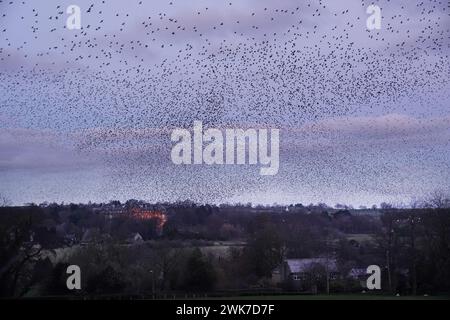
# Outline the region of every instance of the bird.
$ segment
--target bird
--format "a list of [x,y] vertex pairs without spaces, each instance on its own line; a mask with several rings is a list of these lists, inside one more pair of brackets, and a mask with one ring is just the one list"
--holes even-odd
[[[221,127],[250,123],[278,126],[291,130],[327,117],[344,117],[357,114],[360,107],[394,113],[391,107],[413,96],[421,97],[423,105],[434,105],[437,94],[448,86],[450,65],[448,57],[450,30],[444,25],[450,11],[444,2],[405,3],[400,8],[385,0],[382,4],[393,11],[383,16],[382,30],[368,30],[359,9],[342,4],[330,6],[324,1],[314,1],[278,3],[266,1],[260,6],[244,5],[228,2],[208,3],[208,7],[185,7],[181,1],[161,1],[156,10],[147,2],[133,0],[124,5],[104,1],[95,3],[84,2],[81,30],[67,30],[65,12],[61,2],[51,6],[26,0],[22,2],[0,0],[3,13],[0,17],[0,81],[2,90],[1,113],[30,118],[29,123],[63,132],[69,129],[86,131],[104,128],[101,135],[88,137],[76,143],[80,151],[94,154],[100,150],[112,153],[127,147],[130,166],[125,168],[114,159],[107,160],[114,170],[133,171],[151,156],[136,156],[143,148],[141,128],[169,128],[189,125],[194,120],[201,120],[205,125]],[[132,128],[129,139],[120,139],[120,131]],[[159,136],[153,148],[163,148],[164,137]],[[18,34],[16,26],[25,19],[27,24]],[[149,166],[143,174],[151,175],[153,166]],[[341,168],[341,164],[329,163],[331,167]],[[361,7],[369,6],[369,2],[362,1]]]

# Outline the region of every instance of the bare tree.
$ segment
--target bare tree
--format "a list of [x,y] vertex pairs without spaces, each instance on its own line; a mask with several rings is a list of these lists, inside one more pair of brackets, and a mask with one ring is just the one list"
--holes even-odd
[[[152,256],[155,270],[151,269],[152,275],[152,280],[153,292],[154,290],[154,279],[153,277],[157,276],[160,283],[160,289],[163,291],[169,289],[169,278],[171,273],[178,265],[180,261],[181,249],[172,247],[169,242],[162,242],[152,250]],[[157,273],[157,275],[154,274]]]
[[4,196],[5,195],[0,194],[0,207],[4,207],[11,206],[12,204],[12,203],[9,199]]
[[23,294],[20,289],[20,282],[26,281],[30,274],[29,268],[39,259],[42,247],[30,240],[31,231],[35,223],[30,215],[18,215],[14,216],[14,222],[9,226],[2,225],[0,229],[0,255],[1,259],[0,268],[0,296],[12,297]]
[[450,208],[450,195],[442,190],[435,190],[430,196],[428,200],[427,199],[425,203],[427,207],[436,208]]

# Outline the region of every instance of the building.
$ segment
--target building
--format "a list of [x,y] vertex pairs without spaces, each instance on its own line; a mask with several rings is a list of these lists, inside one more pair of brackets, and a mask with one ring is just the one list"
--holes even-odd
[[366,288],[367,286],[366,284],[368,276],[366,268],[352,268],[349,272],[348,276],[349,278],[355,280],[353,281],[357,281],[362,288]]
[[335,259],[331,258],[321,258],[293,259],[286,259],[272,272],[272,282],[275,284],[288,286],[294,289],[309,291],[310,290],[314,291],[313,287],[317,287],[317,283],[321,281],[328,281],[337,279],[339,276]]
[[140,244],[144,242],[144,240],[142,236],[138,233],[133,233],[135,234],[132,234],[130,238],[129,238],[127,242],[130,244]]

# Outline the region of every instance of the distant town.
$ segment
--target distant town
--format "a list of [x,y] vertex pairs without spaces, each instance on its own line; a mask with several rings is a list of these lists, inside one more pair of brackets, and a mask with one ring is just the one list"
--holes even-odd
[[[395,208],[385,203],[371,208],[354,208],[344,205],[329,206],[322,204],[305,206],[301,204],[264,206],[248,204],[203,205],[187,201],[175,203],[151,203],[136,200],[112,201],[108,203],[70,204],[43,203],[16,207],[8,206],[0,207],[1,246],[0,286],[2,297],[115,297],[162,298],[218,296],[354,294],[359,295],[406,295],[437,296],[450,293],[450,208],[448,198],[436,197],[416,208]],[[79,266],[82,276],[80,290],[69,290],[66,285],[68,265]],[[381,288],[373,291],[367,288],[367,268],[370,264],[381,268]]]

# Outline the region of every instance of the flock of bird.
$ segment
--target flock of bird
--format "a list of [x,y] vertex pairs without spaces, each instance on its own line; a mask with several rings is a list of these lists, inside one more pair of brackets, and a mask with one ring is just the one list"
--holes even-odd
[[[148,128],[167,128],[192,125],[193,120],[200,120],[211,126],[267,125],[285,128],[296,128],[309,121],[355,113],[360,107],[388,111],[402,99],[413,96],[425,105],[434,103],[434,92],[439,92],[449,84],[450,64],[450,8],[445,0],[401,1],[379,1],[383,14],[382,29],[369,31],[366,27],[366,9],[372,2],[364,0],[354,1],[358,6],[322,0],[296,1],[193,1],[192,6],[181,0],[149,1],[132,0],[124,2],[107,0],[92,2],[80,1],[82,28],[78,30],[67,30],[67,4],[38,2],[27,0],[0,0],[0,108],[24,126],[46,128],[63,132],[85,132],[85,137],[78,147],[84,150],[99,148],[141,150]],[[166,135],[157,135],[151,147],[156,148]],[[133,136],[123,140],[124,131]]]

